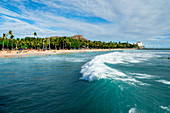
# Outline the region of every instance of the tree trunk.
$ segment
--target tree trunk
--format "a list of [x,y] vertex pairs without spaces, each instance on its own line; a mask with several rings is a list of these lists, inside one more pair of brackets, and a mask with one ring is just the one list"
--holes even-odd
[[13,43],[12,39],[10,39],[11,43],[12,41],[11,50],[13,50]]
[[12,43],[12,51],[13,49],[13,41]]
[[49,40],[49,51],[50,49],[50,38]]
[[44,49],[44,40],[43,42],[43,51]]
[[3,45],[2,50],[4,50],[4,39],[3,41]]
[[61,48],[61,42],[60,44],[60,50]]
[[17,48],[17,42],[16,44],[16,50]]
[[63,50],[64,48],[64,41],[63,43]]

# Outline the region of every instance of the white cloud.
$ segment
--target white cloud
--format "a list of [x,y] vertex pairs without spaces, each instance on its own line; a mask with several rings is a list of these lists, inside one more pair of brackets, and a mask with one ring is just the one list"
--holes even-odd
[[15,17],[20,17],[20,15],[19,14],[4,8],[0,7],[0,13],[3,14]]
[[[170,0],[146,0],[148,1],[140,0],[89,0],[52,0],[48,1],[44,0],[31,0],[33,1],[46,6],[44,7],[40,7],[35,9],[24,6],[23,0],[18,0],[16,1],[21,4],[17,6],[19,7],[22,13],[20,14],[17,13],[4,8],[0,7],[0,13],[7,15],[0,18],[7,20],[0,26],[0,32],[1,34],[7,30],[11,29],[16,32],[16,36],[26,36],[20,33],[30,34],[35,31],[38,31],[40,36],[62,35],[66,35],[70,36],[76,34],[82,34],[87,38],[93,40],[103,40],[107,41],[112,40],[123,40],[136,41],[140,40],[145,41],[157,40],[158,36],[162,36],[164,34],[170,34],[170,14],[169,16],[170,8]],[[88,17],[98,17],[104,19],[109,22],[105,23],[86,22],[81,18],[69,18],[64,15],[63,17],[62,12],[64,14],[76,12],[73,15]],[[27,19],[33,22],[32,24],[28,24],[30,23],[21,19]],[[170,40],[166,38],[162,38],[160,39],[168,42]],[[9,21],[13,20],[14,22]],[[55,30],[60,29],[62,30]]]

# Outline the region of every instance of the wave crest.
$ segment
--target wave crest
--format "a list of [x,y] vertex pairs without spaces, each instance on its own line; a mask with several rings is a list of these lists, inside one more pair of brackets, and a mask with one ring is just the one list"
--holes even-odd
[[162,80],[155,80],[158,82],[165,84],[170,85],[170,81],[165,80],[161,79]]
[[142,84],[140,85],[145,85],[145,83],[142,83],[134,78],[133,78],[122,72],[112,68],[111,68],[104,64],[106,63],[115,64],[121,63],[125,64],[134,63],[139,63],[147,60],[153,57],[155,55],[152,53],[145,53],[145,55],[142,54],[144,53],[136,53],[118,52],[112,52],[114,53],[110,53],[102,55],[95,56],[92,60],[88,62],[84,65],[82,66],[81,73],[83,74],[81,78],[79,79],[91,81],[95,80],[104,79],[112,79],[130,83],[130,84],[137,83]]

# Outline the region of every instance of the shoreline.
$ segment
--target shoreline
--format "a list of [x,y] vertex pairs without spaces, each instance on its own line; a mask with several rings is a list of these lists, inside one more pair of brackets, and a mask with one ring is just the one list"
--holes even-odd
[[50,55],[65,54],[75,53],[88,52],[92,52],[103,51],[107,51],[122,50],[137,50],[133,48],[130,49],[128,48],[126,49],[90,49],[74,50],[48,50],[44,51],[32,50],[26,50],[18,51],[20,50],[5,51],[0,51],[0,59],[7,58],[11,58],[22,57],[26,57],[41,56]]

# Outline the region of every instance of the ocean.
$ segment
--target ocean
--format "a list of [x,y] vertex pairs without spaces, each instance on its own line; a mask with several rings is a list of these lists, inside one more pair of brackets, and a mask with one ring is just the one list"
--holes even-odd
[[67,54],[44,56],[26,57],[23,59],[19,58],[7,59],[0,59],[0,113],[22,113],[20,112],[28,113],[68,113],[170,113],[170,58],[170,50],[114,50],[116,51],[102,52],[87,52]]

